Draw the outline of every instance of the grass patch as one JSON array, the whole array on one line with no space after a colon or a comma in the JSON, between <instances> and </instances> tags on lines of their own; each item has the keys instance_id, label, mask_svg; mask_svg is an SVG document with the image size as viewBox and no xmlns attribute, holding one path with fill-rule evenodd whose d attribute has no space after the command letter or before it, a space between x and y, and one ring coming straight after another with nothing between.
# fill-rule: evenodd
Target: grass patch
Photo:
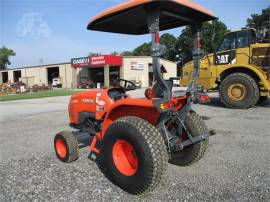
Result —
<instances>
[{"instance_id":1,"label":"grass patch","mask_svg":"<svg viewBox=\"0 0 270 202\"><path fill-rule=\"evenodd\" d=\"M30 99L39 98L48 97L63 96L67 96L72 95L81 91L77 90L67 89L55 89L53 90L44 91L29 93L22 94L6 95L0 96L0 101L7 101L23 99Z\"/></svg>"}]
</instances>

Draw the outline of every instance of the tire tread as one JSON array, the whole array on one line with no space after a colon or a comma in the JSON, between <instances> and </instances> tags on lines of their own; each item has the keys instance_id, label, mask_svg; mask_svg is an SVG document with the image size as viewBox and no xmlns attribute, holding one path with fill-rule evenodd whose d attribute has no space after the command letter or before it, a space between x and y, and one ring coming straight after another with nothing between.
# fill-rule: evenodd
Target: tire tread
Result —
<instances>
[{"instance_id":1,"label":"tire tread","mask_svg":"<svg viewBox=\"0 0 270 202\"><path fill-rule=\"evenodd\" d=\"M67 145L68 154L68 158L64 160L58 157L61 161L68 163L72 162L78 159L79 155L78 149L79 151L78 142L76 138L73 134L72 132L68 131L63 131L59 133L55 136L55 140L57 138L61 138L65 140Z\"/></svg>"},{"instance_id":2,"label":"tire tread","mask_svg":"<svg viewBox=\"0 0 270 202\"><path fill-rule=\"evenodd\" d=\"M132 194L138 195L139 194L143 194L152 190L161 182L165 172L167 168L168 156L165 144L161 135L159 131L151 124L143 119L137 117L128 116L117 119L113 124L116 125L121 125L123 124L129 127L134 127L139 132L136 134L137 138L143 138L147 145L144 145L148 148L149 156L153 159L148 159L153 162L153 166L152 175L147 177L147 182L145 186L132 191L131 195ZM98 157L96 162L98 166L104 175L111 181L112 181L108 170L104 166L104 158L101 153ZM112 182L116 184L118 182Z\"/></svg>"}]
</instances>

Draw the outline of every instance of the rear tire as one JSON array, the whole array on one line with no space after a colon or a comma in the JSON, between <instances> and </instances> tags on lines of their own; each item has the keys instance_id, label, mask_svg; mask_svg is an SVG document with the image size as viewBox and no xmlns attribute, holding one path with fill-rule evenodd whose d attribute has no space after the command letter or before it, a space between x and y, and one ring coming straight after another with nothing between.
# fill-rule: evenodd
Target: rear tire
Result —
<instances>
[{"instance_id":1,"label":"rear tire","mask_svg":"<svg viewBox=\"0 0 270 202\"><path fill-rule=\"evenodd\" d=\"M259 99L259 88L255 80L250 76L244 73L235 73L228 75L221 83L219 92L221 101L226 107L231 108L236 108L243 109L252 107L256 105Z\"/></svg>"},{"instance_id":2,"label":"rear tire","mask_svg":"<svg viewBox=\"0 0 270 202\"><path fill-rule=\"evenodd\" d=\"M55 151L57 158L63 162L68 163L72 162L78 159L79 155L78 149L79 151L78 143L76 138L73 134L72 132L67 131L63 131L56 134L56 135L54 139L54 145Z\"/></svg>"},{"instance_id":3,"label":"rear tire","mask_svg":"<svg viewBox=\"0 0 270 202\"><path fill-rule=\"evenodd\" d=\"M171 159L170 157L169 163L179 166L189 166L199 161L204 155L207 149L209 140L205 140L190 146L181 151L171 154ZM193 137L196 137L203 134L207 134L209 133L206 125L202 118L196 112L192 111L187 115L185 122L185 125L190 133Z\"/></svg>"},{"instance_id":4,"label":"rear tire","mask_svg":"<svg viewBox=\"0 0 270 202\"><path fill-rule=\"evenodd\" d=\"M165 144L161 135L155 127L143 119L135 117L124 117L117 120L108 127L102 142L102 153L97 156L97 164L105 176L113 183L130 194L136 195L145 193L155 188L160 182L167 168L168 156ZM120 142L127 142L133 147L137 163L132 172L124 173L117 167L117 163L115 160L114 152L115 146Z\"/></svg>"}]
</instances>

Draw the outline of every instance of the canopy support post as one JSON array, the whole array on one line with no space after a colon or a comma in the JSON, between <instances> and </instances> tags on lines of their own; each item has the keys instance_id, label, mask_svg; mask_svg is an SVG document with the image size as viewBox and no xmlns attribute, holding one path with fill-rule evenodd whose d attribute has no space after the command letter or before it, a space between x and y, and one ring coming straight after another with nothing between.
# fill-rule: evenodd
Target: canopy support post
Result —
<instances>
[{"instance_id":1,"label":"canopy support post","mask_svg":"<svg viewBox=\"0 0 270 202\"><path fill-rule=\"evenodd\" d=\"M147 22L149 31L151 35L152 41L151 54L153 62L153 71L157 84L161 90L161 94L156 95L158 99L154 99L153 103L157 110L160 110L160 104L162 103L169 102L171 97L171 90L170 90L161 73L161 71L160 58L164 51L164 47L158 42L160 42L159 29L159 23L160 11L159 4L152 4L147 6L145 6L145 8L147 15Z\"/></svg>"},{"instance_id":2,"label":"canopy support post","mask_svg":"<svg viewBox=\"0 0 270 202\"><path fill-rule=\"evenodd\" d=\"M196 89L196 82L199 76L200 66L200 60L203 53L201 47L201 30L202 24L194 24L190 27L192 28L193 40L193 55L194 69L193 73L192 78L188 87L186 94L188 98L187 105L190 106L186 108L190 108L188 110L192 109L191 108L191 105L194 99L194 93Z\"/></svg>"}]
</instances>

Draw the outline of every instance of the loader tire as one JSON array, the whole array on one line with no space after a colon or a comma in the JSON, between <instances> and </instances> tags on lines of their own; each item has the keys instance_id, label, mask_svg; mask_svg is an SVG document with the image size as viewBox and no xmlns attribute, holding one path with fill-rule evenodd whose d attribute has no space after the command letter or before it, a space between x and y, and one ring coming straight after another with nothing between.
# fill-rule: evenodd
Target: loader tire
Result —
<instances>
[{"instance_id":1,"label":"loader tire","mask_svg":"<svg viewBox=\"0 0 270 202\"><path fill-rule=\"evenodd\" d=\"M171 156L169 160L169 163L179 166L189 166L199 161L204 155L207 149L209 140L205 140L190 146L181 151L171 154ZM190 134L194 137L204 134L208 134L209 132L205 123L203 119L196 112L192 111L187 115L185 122L185 125Z\"/></svg>"},{"instance_id":2,"label":"loader tire","mask_svg":"<svg viewBox=\"0 0 270 202\"><path fill-rule=\"evenodd\" d=\"M226 107L230 108L234 108L243 109L252 107L256 105L258 101L260 96L259 93L259 88L255 80L250 76L244 73L235 73L228 75L221 83L219 92L221 101Z\"/></svg>"},{"instance_id":3,"label":"loader tire","mask_svg":"<svg viewBox=\"0 0 270 202\"><path fill-rule=\"evenodd\" d=\"M106 131L104 138L102 142L101 153L97 156L96 163L105 176L113 183L128 193L135 195L143 194L154 189L161 181L164 174L167 168L168 156L165 144L161 135L155 127L146 121L140 118L127 116L119 119L112 123Z\"/></svg>"},{"instance_id":4,"label":"loader tire","mask_svg":"<svg viewBox=\"0 0 270 202\"><path fill-rule=\"evenodd\" d=\"M78 159L79 155L78 149L79 151L78 143L76 138L73 134L72 132L67 131L63 131L56 134L56 135L54 139L54 145L55 151L57 158L63 162L68 163L72 162Z\"/></svg>"}]
</instances>

